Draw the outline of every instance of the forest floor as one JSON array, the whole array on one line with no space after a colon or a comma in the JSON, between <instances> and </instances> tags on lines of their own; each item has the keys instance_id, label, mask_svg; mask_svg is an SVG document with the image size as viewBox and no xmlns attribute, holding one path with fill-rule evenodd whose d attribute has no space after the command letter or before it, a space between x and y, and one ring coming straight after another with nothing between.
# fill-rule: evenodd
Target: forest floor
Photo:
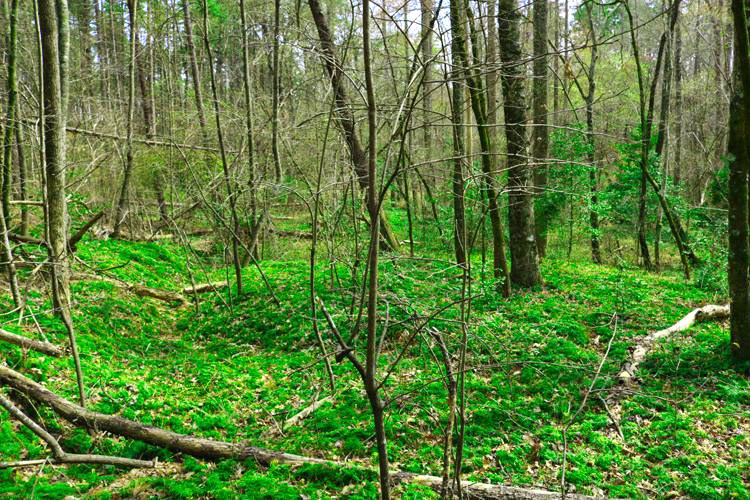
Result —
<instances>
[{"instance_id":1,"label":"forest floor","mask_svg":"<svg viewBox=\"0 0 750 500\"><path fill-rule=\"evenodd\" d=\"M631 346L648 332L671 325L696 306L726 300L680 279L678 273L648 274L638 270L546 259L544 263L545 288L503 298L475 272L468 345L466 448L464 471L467 478L511 485L560 489L565 434L567 438L566 481L572 491L621 497L683 496L713 498L750 497L750 379L747 366L734 366L729 357L727 324L707 322L660 342L640 369L641 382L622 399L620 424L616 424L603 403ZM283 421L330 393L310 324L309 265L305 260L265 261L261 265L281 303L274 304L254 267L245 268L247 294L231 303L224 292L203 297L198 313L193 306L174 307L150 298L137 297L102 281L74 281L75 317L89 401L93 409L200 436L240 441L294 453L371 465L376 461L368 407L355 371L345 362L334 364L336 396L300 423L288 428ZM135 441L73 429L44 409L39 409L49 427L59 434L67 451L94 452L161 460L157 469L128 471L106 466L58 466L0 471L0 497L36 498L199 497L231 498L376 497L377 479L369 469L332 470L317 466L263 468L250 461L209 463L173 454ZM387 384L387 427L392 465L406 471L439 474L447 403L441 363L427 335L414 345ZM392 362L405 335L398 321L427 316L460 297L459 271L444 260L385 258L382 264L382 296L392 318L382 366ZM76 271L103 269L127 282L176 291L189 284L183 248L168 242L146 243L88 240L80 246ZM53 360L3 344L3 362L74 401L75 379L68 359ZM0 459L7 460L45 457L43 444L3 412L0 416ZM348 268L318 266L317 290L344 332ZM42 330L58 345L65 345L64 329L44 312L44 291L30 290ZM457 307L448 307L433 322L454 352L460 339ZM39 338L28 319L22 325L6 316L3 328ZM430 492L411 485L397 490L405 498L426 498ZM225 279L224 271L213 270L195 280ZM612 340L599 376L594 376ZM324 322L320 331L330 339Z\"/></svg>"}]
</instances>

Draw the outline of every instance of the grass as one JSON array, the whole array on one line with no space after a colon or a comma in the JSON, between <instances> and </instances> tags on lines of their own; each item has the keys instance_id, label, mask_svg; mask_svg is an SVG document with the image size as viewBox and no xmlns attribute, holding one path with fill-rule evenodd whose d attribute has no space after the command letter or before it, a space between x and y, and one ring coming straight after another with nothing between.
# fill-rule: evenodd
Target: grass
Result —
<instances>
[{"instance_id":1,"label":"grass","mask_svg":"<svg viewBox=\"0 0 750 500\"><path fill-rule=\"evenodd\" d=\"M549 259L544 262L545 289L515 293L508 301L495 294L495 283L480 280L476 260L469 338L465 472L470 479L559 489L564 429L568 426L567 481L576 491L623 497L680 496L715 498L750 497L750 380L747 365L734 365L729 358L727 325L705 324L662 342L642 366L639 390L622 401L621 440L600 398L614 385L614 376L632 344L649 331L670 325L698 304L724 302L722 297L681 280L677 273L649 274L639 270ZM152 299L135 297L102 282L74 282L75 319L91 408L183 432L361 464L364 468L342 471L315 466L262 468L250 461L209 464L129 440L72 429L42 408L41 415L69 451L108 453L167 462L163 469L139 472L87 466L0 471L0 496L36 498L142 496L237 498L376 497L376 476L365 467L376 463L369 412L358 378L347 363L335 364L336 397L294 428L283 428L283 421L326 393L325 375L311 328L307 261L291 258L261 264L282 304L273 304L255 268L246 268L247 294L240 300L208 295L197 312L192 307L174 308ZM410 471L440 474L442 428L447 419L442 364L430 338L419 336L386 385L389 447L394 466ZM381 312L391 320L381 370L394 360L408 336L404 326L417 322L460 297L458 273L443 260L383 259ZM176 291L189 282L183 249L171 243L83 242L78 254L87 267L105 269L123 280ZM73 400L75 389L70 360L52 360L3 345L5 362ZM350 332L350 270L340 263L333 271L327 264L318 266L316 287L344 334ZM4 414L0 415L0 456L4 460L44 457L47 453L38 440ZM460 340L458 308L453 305L430 321L455 353ZM47 314L44 292L31 292L42 329L60 346L66 341L61 325ZM224 279L224 272L210 266L206 255L197 255L205 265L196 280ZM577 412L611 339L612 347L585 407ZM413 485L397 491L403 498L426 498L430 493ZM35 336L30 323L7 322L4 328ZM322 324L329 352L334 345Z\"/></svg>"}]
</instances>

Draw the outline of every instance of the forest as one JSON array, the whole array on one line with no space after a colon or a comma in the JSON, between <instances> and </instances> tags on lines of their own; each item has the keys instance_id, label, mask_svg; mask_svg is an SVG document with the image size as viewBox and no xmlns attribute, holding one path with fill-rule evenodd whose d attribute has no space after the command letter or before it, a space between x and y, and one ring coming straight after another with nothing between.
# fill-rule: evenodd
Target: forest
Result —
<instances>
[{"instance_id":1,"label":"forest","mask_svg":"<svg viewBox=\"0 0 750 500\"><path fill-rule=\"evenodd\" d=\"M750 0L0 0L0 498L423 499L750 498Z\"/></svg>"}]
</instances>

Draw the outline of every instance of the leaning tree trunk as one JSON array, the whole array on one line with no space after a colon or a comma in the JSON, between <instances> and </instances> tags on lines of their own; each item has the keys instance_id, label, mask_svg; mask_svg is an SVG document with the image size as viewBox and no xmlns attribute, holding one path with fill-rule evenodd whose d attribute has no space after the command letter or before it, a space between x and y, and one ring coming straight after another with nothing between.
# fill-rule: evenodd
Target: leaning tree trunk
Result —
<instances>
[{"instance_id":1,"label":"leaning tree trunk","mask_svg":"<svg viewBox=\"0 0 750 500\"><path fill-rule=\"evenodd\" d=\"M336 108L337 120L349 150L355 174L360 187L364 191L368 191L370 182L376 182L376 179L369 179L367 157L360 141L354 116L345 87L345 79L328 23L318 0L307 0L319 36L321 60L331 81ZM383 241L391 250L398 251L400 244L392 230L385 214L381 209L379 218L380 224L380 233Z\"/></svg>"},{"instance_id":2,"label":"leaning tree trunk","mask_svg":"<svg viewBox=\"0 0 750 500\"><path fill-rule=\"evenodd\" d=\"M534 233L534 209L533 204L531 174L527 159L527 140L525 128L526 122L525 75L520 40L519 21L520 13L516 0L500 0L498 12L498 37L503 67L501 79L504 99L505 126L508 158L509 222L511 265L511 282L523 286L534 286L541 283L541 277Z\"/></svg>"}]
</instances>

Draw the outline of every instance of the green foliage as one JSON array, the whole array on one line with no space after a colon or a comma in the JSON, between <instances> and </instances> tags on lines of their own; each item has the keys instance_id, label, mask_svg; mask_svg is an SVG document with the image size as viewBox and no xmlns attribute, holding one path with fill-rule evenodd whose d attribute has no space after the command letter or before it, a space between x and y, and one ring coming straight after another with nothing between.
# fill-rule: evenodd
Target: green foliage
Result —
<instances>
[{"instance_id":1,"label":"green foliage","mask_svg":"<svg viewBox=\"0 0 750 500\"><path fill-rule=\"evenodd\" d=\"M500 298L490 282L475 281L470 330L470 370L466 379L468 407L465 471L471 479L557 488L562 457L562 429L570 423L567 480L582 492L602 492L615 496L685 495L707 497L748 496L747 375L730 360L725 327L711 323L662 342L642 366L642 390L624 401L621 442L599 398L592 397L577 417L576 411L612 336L612 349L594 388L598 391L609 389L629 347L646 332L672 323L695 305L714 300L715 291L683 282L679 277L548 259L544 262L545 290ZM263 267L282 304L272 304L256 270L246 269L247 295L227 308L226 297L205 297L197 314L192 307L174 309L96 282L76 282L76 320L89 388L92 408L186 433L370 465L374 454L368 406L360 391L357 376L346 363L333 365L337 387L336 399L294 427L282 428L282 421L309 404L326 379L309 321L308 264L303 261L265 261ZM263 469L251 461L211 464L110 435L93 438L83 431L60 427L65 447L72 451L105 453L167 462L175 470L165 475L147 472L113 485L125 472L108 467L74 466L61 475L49 469L38 481L13 471L0 471L0 494L28 497L32 489L40 497L128 495L137 492L179 498L271 498L328 497L377 498L377 480L372 469L343 470L311 465L295 468L278 465ZM442 364L431 359L429 339L417 339L385 387L397 403L389 405L387 426L391 458L405 470L439 475L442 452L440 430L446 421L446 391L441 379ZM384 260L381 269L383 296L388 298L391 322L383 360L384 366L393 360L405 334L397 325L448 304L460 292L461 282L438 260ZM171 244L85 241L78 252L82 260L96 267L122 266L110 271L125 280L175 290L189 281L179 248ZM10 347L5 361L72 399L76 390L68 362L28 354ZM315 287L343 333L350 332L349 301L337 290L352 286L349 269L320 263ZM7 460L43 457L48 453L31 433L18 427L0 415L0 455ZM460 341L456 307L450 307L432 321L455 353ZM40 314L39 320L54 342L64 343L64 331L55 320ZM433 493L415 485L401 488L402 498L424 498ZM223 270L207 267L207 279L223 278Z\"/></svg>"}]
</instances>

